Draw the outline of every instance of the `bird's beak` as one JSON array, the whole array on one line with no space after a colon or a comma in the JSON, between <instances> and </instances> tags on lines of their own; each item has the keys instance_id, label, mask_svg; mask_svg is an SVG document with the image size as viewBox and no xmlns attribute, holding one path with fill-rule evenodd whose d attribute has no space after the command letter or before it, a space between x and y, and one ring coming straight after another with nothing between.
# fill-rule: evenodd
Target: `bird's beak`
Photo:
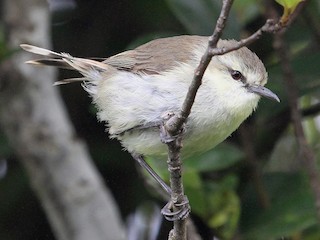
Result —
<instances>
[{"instance_id":1,"label":"bird's beak","mask_svg":"<svg viewBox=\"0 0 320 240\"><path fill-rule=\"evenodd\" d=\"M247 90L250 92L255 93L263 97L265 97L269 99L274 100L278 102L280 102L280 100L278 96L270 90L269 89L262 86L257 85L253 85L251 86L247 86Z\"/></svg>"}]
</instances>

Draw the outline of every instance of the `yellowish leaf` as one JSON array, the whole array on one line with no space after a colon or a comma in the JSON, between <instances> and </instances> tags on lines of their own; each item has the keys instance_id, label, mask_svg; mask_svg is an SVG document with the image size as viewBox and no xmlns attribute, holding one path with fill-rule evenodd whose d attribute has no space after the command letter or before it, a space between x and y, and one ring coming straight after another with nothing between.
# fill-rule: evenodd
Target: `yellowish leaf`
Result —
<instances>
[{"instance_id":1,"label":"yellowish leaf","mask_svg":"<svg viewBox=\"0 0 320 240\"><path fill-rule=\"evenodd\" d=\"M274 0L278 3L282 6L283 6L284 10L283 14L280 20L280 24L281 23L285 25L289 19L290 15L294 12L299 3L300 3L306 0Z\"/></svg>"}]
</instances>

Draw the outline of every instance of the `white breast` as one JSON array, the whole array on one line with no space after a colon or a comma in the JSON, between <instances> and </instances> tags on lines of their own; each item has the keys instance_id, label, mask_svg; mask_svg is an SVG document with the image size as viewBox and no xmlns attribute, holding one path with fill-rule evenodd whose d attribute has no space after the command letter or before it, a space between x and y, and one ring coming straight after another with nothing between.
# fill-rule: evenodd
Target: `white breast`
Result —
<instances>
[{"instance_id":1,"label":"white breast","mask_svg":"<svg viewBox=\"0 0 320 240\"><path fill-rule=\"evenodd\" d=\"M163 113L168 111L179 112L193 74L192 70L186 66L181 66L180 72L169 72L162 76L140 76L126 72L122 72L108 79L102 81L97 85L96 93L93 97L94 101L97 105L99 110L98 116L100 120L107 122L110 135L119 139L128 151L154 157L163 158L167 155L167 149L166 145L160 142L159 128L152 128L141 130L137 130L125 131L138 126L145 126L151 123L159 122ZM222 91L212 82L215 80L209 79L205 76L203 84L199 90L198 94L187 123L187 127L183 142L184 146L182 150L183 156L188 156L204 152L212 148L229 136L252 112L256 106L259 98L253 94L248 94L244 98L241 93L244 89L240 90L236 88L232 91Z\"/></svg>"}]
</instances>

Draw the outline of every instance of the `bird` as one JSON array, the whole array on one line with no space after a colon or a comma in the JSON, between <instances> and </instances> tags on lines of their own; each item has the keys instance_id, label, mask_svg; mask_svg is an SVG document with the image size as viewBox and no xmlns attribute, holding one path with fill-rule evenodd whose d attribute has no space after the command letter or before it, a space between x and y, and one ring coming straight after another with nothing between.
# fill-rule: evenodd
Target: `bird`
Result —
<instances>
[{"instance_id":1,"label":"bird","mask_svg":"<svg viewBox=\"0 0 320 240\"><path fill-rule=\"evenodd\" d=\"M105 124L110 137L118 139L122 145L142 167L146 169L167 192L171 195L171 189L144 160L145 156L161 160L167 157L167 148L160 137L160 128L165 116L179 113L194 74L202 56L207 49L209 36L183 35L178 36L156 39L135 48L104 59L97 60L74 57L67 53L60 53L27 44L21 44L21 48L29 52L46 57L26 62L35 65L50 65L77 71L83 76L76 78L66 79L58 81L54 85L81 82L84 90L88 92L97 108L97 118ZM210 150L223 141L235 131L243 121L249 117L256 108L261 97L265 97L280 102L277 95L263 85L267 84L268 76L265 66L256 54L245 46L237 50L218 56L213 56L204 74L201 85L194 101L191 112L186 121L182 138L183 144L181 151L182 158L199 155ZM173 213L167 209L162 212L169 221L184 218L190 210L186 199L179 211ZM234 40L225 40L219 39L217 48L233 48L238 42Z\"/></svg>"}]
</instances>

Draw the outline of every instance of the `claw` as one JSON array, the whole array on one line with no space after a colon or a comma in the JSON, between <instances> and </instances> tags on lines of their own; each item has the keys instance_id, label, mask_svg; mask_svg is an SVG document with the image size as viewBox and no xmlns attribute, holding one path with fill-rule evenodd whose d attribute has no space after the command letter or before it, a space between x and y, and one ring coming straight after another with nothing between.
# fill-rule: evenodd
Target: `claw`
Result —
<instances>
[{"instance_id":1,"label":"claw","mask_svg":"<svg viewBox=\"0 0 320 240\"><path fill-rule=\"evenodd\" d=\"M183 135L184 134L186 130L185 126L185 122L183 125L180 131L177 135L172 136L168 131L165 126L166 121L167 121L175 115L173 112L168 111L168 112L163 113L161 117L162 117L162 124L160 124L160 138L162 143L167 144L176 140L176 139L179 135Z\"/></svg>"},{"instance_id":2,"label":"claw","mask_svg":"<svg viewBox=\"0 0 320 240\"><path fill-rule=\"evenodd\" d=\"M163 124L160 127L160 138L162 143L166 144L172 142L176 139L176 136L171 136L168 132Z\"/></svg>"},{"instance_id":3,"label":"claw","mask_svg":"<svg viewBox=\"0 0 320 240\"><path fill-rule=\"evenodd\" d=\"M177 203L175 203L171 200L162 208L161 212L164 216L166 220L170 221L183 220L187 218L190 212L191 207L190 209L189 201L185 195L183 199L181 202Z\"/></svg>"},{"instance_id":4,"label":"claw","mask_svg":"<svg viewBox=\"0 0 320 240\"><path fill-rule=\"evenodd\" d=\"M180 203L177 203L173 204L177 207L180 207L184 205L188 205L189 203L189 201L187 197L185 195L183 199Z\"/></svg>"}]
</instances>

